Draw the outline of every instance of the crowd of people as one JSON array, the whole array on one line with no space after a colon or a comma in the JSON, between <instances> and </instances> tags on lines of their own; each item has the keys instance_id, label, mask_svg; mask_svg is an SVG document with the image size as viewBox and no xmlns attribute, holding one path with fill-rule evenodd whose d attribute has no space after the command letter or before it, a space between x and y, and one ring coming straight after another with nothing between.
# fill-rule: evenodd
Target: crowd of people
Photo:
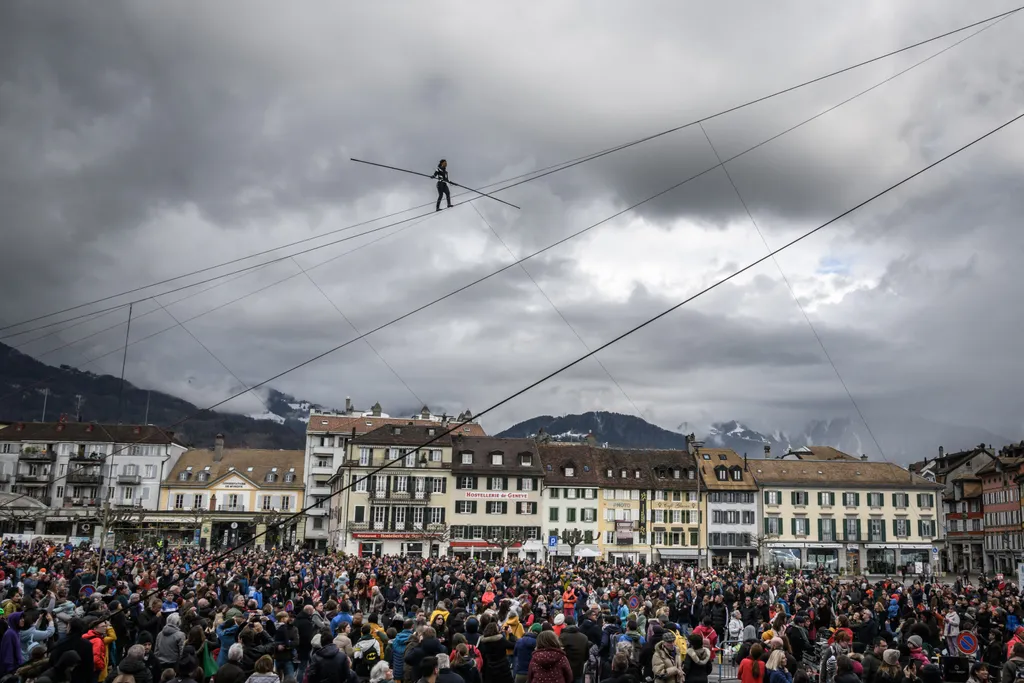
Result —
<instances>
[{"instance_id":1,"label":"crowd of people","mask_svg":"<svg viewBox=\"0 0 1024 683\"><path fill-rule=\"evenodd\" d=\"M7 543L0 552L0 683L554 683L699 683L731 677L745 683L927 683L943 680L942 655L957 655L956 638L961 630L975 631L982 645L969 670L971 683L1007 683L1024 678L1024 615L1017 587L999 580L911 582L768 569L700 568L662 565L553 562L539 563L512 558L496 562L461 558L361 557L276 550L246 550L219 558L197 547L116 549L99 562L92 550L38 544L29 546Z\"/></svg>"}]
</instances>

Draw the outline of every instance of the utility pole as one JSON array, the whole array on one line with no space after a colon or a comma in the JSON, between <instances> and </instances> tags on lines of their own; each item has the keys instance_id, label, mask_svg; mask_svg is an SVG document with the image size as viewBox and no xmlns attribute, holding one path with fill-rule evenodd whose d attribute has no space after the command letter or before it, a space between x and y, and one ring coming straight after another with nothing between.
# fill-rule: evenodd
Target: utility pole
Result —
<instances>
[{"instance_id":1,"label":"utility pole","mask_svg":"<svg viewBox=\"0 0 1024 683\"><path fill-rule=\"evenodd\" d=\"M126 363L129 344L130 331L133 309L133 305L130 303L127 325L122 365L118 398L118 424L122 424L123 398Z\"/></svg>"},{"instance_id":2,"label":"utility pole","mask_svg":"<svg viewBox=\"0 0 1024 683\"><path fill-rule=\"evenodd\" d=\"M44 401L43 405L41 422L45 423L47 404L48 400L48 396L50 392L49 387L43 389Z\"/></svg>"},{"instance_id":3,"label":"utility pole","mask_svg":"<svg viewBox=\"0 0 1024 683\"><path fill-rule=\"evenodd\" d=\"M81 407L84 400L82 394L76 394L76 421L81 422L82 418L82 414Z\"/></svg>"},{"instance_id":4,"label":"utility pole","mask_svg":"<svg viewBox=\"0 0 1024 683\"><path fill-rule=\"evenodd\" d=\"M700 546L702 535L702 522L701 491L702 469L700 454L700 449L705 445L703 441L696 440L694 434L690 434L688 439L693 448L693 455L696 465L696 473L698 520L697 519L698 535L698 566L700 566L701 553ZM707 566L710 567L710 553L707 558Z\"/></svg>"}]
</instances>

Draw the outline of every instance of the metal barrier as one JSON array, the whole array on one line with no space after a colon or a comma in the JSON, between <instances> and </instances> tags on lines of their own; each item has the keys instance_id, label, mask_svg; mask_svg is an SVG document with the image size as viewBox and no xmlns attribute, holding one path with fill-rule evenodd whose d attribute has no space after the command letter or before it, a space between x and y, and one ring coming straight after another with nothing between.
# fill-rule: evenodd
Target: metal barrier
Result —
<instances>
[{"instance_id":1,"label":"metal barrier","mask_svg":"<svg viewBox=\"0 0 1024 683\"><path fill-rule=\"evenodd\" d=\"M736 653L743 641L725 641L717 645L717 651L714 661L717 666L718 672L718 681L730 680L734 680L738 679L738 667L735 660Z\"/></svg>"}]
</instances>

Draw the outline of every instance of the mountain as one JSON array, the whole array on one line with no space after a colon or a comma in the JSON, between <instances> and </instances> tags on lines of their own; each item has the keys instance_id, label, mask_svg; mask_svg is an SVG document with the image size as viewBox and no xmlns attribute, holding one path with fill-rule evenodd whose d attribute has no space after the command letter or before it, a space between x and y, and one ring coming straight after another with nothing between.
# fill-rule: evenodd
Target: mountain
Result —
<instances>
[{"instance_id":1,"label":"mountain","mask_svg":"<svg viewBox=\"0 0 1024 683\"><path fill-rule=\"evenodd\" d=\"M764 434L737 421L715 422L703 436L698 434L709 447L728 448L752 458L763 457L765 445L770 446L773 457L792 448L815 445L831 446L853 455L868 454L871 459L881 459L874 440L882 447L886 460L904 464L937 454L939 446L944 446L947 452L965 449L981 443L1001 447L1011 440L981 428L952 425L908 415L880 415L870 418L870 434L862 422L843 417L810 420L801 432L788 433L780 430ZM605 412L590 412L582 414L557 417L539 416L519 423L496 435L507 437L532 437L542 426L554 441L579 441L592 432L598 443L631 448L685 448L685 439L683 434L656 426L634 416Z\"/></svg>"},{"instance_id":2,"label":"mountain","mask_svg":"<svg viewBox=\"0 0 1024 683\"><path fill-rule=\"evenodd\" d=\"M185 400L157 391L149 391L125 381L120 422L127 423L144 423L169 426L188 418L184 423L173 428L177 440L185 445L212 446L216 434L224 433L226 445L236 447L300 449L304 447L309 404L273 389L263 396L271 411L255 417L210 411L199 412L199 407ZM120 378L109 375L100 375L63 365L58 368L41 362L8 346L0 344L0 420L38 421L42 419L45 400L47 420L56 420L63 413L74 419L79 396L81 397L82 419L88 421L114 423L118 422Z\"/></svg>"},{"instance_id":3,"label":"mountain","mask_svg":"<svg viewBox=\"0 0 1024 683\"><path fill-rule=\"evenodd\" d=\"M606 443L610 446L658 448L686 448L685 435L651 424L636 416L601 411L560 417L538 416L512 426L495 436L502 437L532 437L543 427L553 440L569 442L583 440L588 433L593 433L599 443Z\"/></svg>"}]
</instances>

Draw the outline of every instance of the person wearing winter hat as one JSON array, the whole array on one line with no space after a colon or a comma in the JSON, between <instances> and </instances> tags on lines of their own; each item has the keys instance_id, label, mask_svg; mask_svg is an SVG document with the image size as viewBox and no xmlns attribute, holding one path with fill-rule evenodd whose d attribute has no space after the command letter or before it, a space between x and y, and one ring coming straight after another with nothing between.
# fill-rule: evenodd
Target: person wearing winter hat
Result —
<instances>
[{"instance_id":1,"label":"person wearing winter hat","mask_svg":"<svg viewBox=\"0 0 1024 683\"><path fill-rule=\"evenodd\" d=\"M928 665L930 662L927 655L923 652L923 641L921 636L915 634L910 636L907 640L908 649L910 654L911 660L916 660L923 666Z\"/></svg>"},{"instance_id":2,"label":"person wearing winter hat","mask_svg":"<svg viewBox=\"0 0 1024 683\"><path fill-rule=\"evenodd\" d=\"M564 613L555 614L553 629L556 635L561 635L562 630L564 629L565 619Z\"/></svg>"}]
</instances>

